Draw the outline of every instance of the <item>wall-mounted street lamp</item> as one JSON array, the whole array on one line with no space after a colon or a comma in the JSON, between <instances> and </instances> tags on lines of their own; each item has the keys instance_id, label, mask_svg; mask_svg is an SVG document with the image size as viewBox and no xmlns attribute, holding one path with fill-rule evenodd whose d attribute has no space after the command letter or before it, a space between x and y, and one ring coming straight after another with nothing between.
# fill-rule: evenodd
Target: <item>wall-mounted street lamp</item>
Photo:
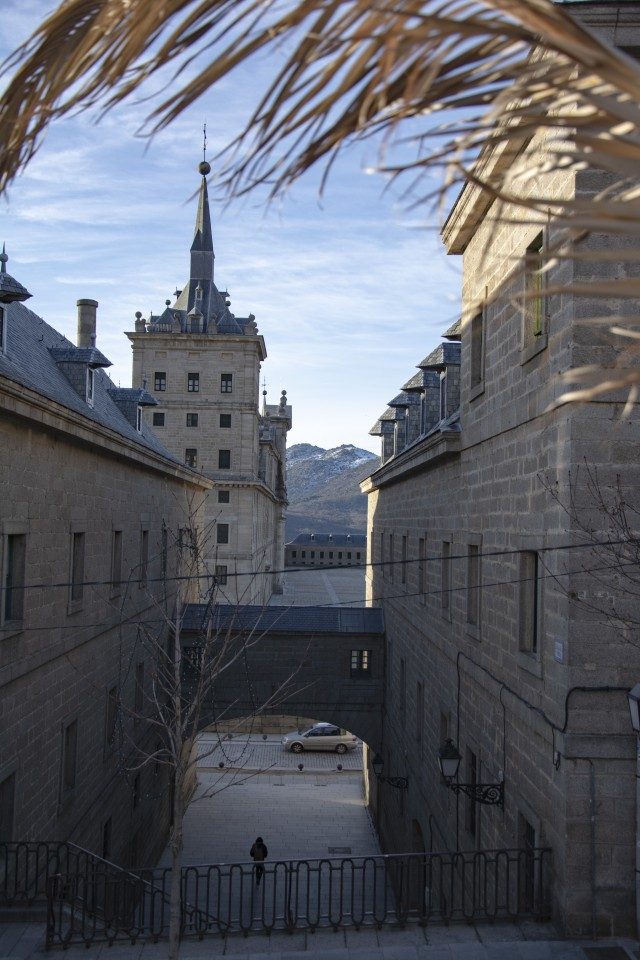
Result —
<instances>
[{"instance_id":1,"label":"wall-mounted street lamp","mask_svg":"<svg viewBox=\"0 0 640 960\"><path fill-rule=\"evenodd\" d=\"M475 802L487 805L497 805L504 808L504 779L494 784L487 784L475 783L467 784L455 782L457 777L461 756L457 748L451 739L447 739L445 743L440 748L438 754L438 763L444 780L448 788L457 794L462 793Z\"/></svg>"},{"instance_id":2,"label":"wall-mounted street lamp","mask_svg":"<svg viewBox=\"0 0 640 960\"><path fill-rule=\"evenodd\" d=\"M386 783L397 789L408 789L408 778L404 777L383 776L382 772L384 765L383 759L378 755L376 755L371 762L372 767L377 780L381 783Z\"/></svg>"}]
</instances>

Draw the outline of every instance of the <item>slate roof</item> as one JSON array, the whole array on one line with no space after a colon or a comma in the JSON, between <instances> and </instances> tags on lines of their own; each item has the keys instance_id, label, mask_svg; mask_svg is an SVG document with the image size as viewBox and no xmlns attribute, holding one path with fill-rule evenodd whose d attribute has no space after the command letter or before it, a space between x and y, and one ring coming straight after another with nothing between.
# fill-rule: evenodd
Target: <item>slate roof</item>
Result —
<instances>
[{"instance_id":1,"label":"slate roof","mask_svg":"<svg viewBox=\"0 0 640 960\"><path fill-rule=\"evenodd\" d=\"M230 629L238 633L254 630L258 632L313 634L383 634L385 629L382 608L349 608L313 606L288 608L252 606L241 607L226 605L215 605L212 614L214 631ZM187 604L182 624L182 631L199 631L204 629L210 608L207 604Z\"/></svg>"},{"instance_id":2,"label":"slate roof","mask_svg":"<svg viewBox=\"0 0 640 960\"><path fill-rule=\"evenodd\" d=\"M94 402L92 407L78 395L70 382L57 365L51 351L59 351L77 355L77 348L37 315L21 303L11 303L6 309L7 324L6 337L6 353L0 353L0 374L60 404L94 422L115 431L128 440L134 442L175 463L183 464L170 453L147 426L143 424L141 434L130 424L109 394L115 385L103 370L96 369L94 380Z\"/></svg>"},{"instance_id":3,"label":"slate roof","mask_svg":"<svg viewBox=\"0 0 640 960\"><path fill-rule=\"evenodd\" d=\"M422 370L418 370L403 386L402 391L413 391L422 390L424 385Z\"/></svg>"},{"instance_id":4,"label":"slate roof","mask_svg":"<svg viewBox=\"0 0 640 960\"><path fill-rule=\"evenodd\" d=\"M432 369L450 365L460 364L460 344L456 342L444 342L439 345L416 366L422 369Z\"/></svg>"},{"instance_id":5,"label":"slate roof","mask_svg":"<svg viewBox=\"0 0 640 960\"><path fill-rule=\"evenodd\" d=\"M402 392L389 401L389 407L406 407L415 405L419 403L420 399L413 394L409 394Z\"/></svg>"},{"instance_id":6,"label":"slate roof","mask_svg":"<svg viewBox=\"0 0 640 960\"><path fill-rule=\"evenodd\" d=\"M396 414L394 409L389 406L378 419L370 431L369 430L370 435L379 436L382 432L382 421L396 421Z\"/></svg>"},{"instance_id":7,"label":"slate roof","mask_svg":"<svg viewBox=\"0 0 640 960\"><path fill-rule=\"evenodd\" d=\"M110 361L95 347L88 347L80 348L72 344L68 346L56 347L50 348L51 355L56 362L73 362L82 363L94 368L99 367L107 367L112 365Z\"/></svg>"},{"instance_id":8,"label":"slate roof","mask_svg":"<svg viewBox=\"0 0 640 960\"><path fill-rule=\"evenodd\" d=\"M367 537L363 534L355 534L351 535L343 534L317 534L303 533L287 543L287 547L294 544L311 545L353 547L366 547Z\"/></svg>"},{"instance_id":9,"label":"slate roof","mask_svg":"<svg viewBox=\"0 0 640 960\"><path fill-rule=\"evenodd\" d=\"M377 420L376 422L370 430L369 434L373 436L381 436L382 432L381 421Z\"/></svg>"},{"instance_id":10,"label":"slate roof","mask_svg":"<svg viewBox=\"0 0 640 960\"><path fill-rule=\"evenodd\" d=\"M158 406L158 401L143 388L125 388L113 386L109 388L109 394L115 401L135 403L140 406Z\"/></svg>"},{"instance_id":11,"label":"slate roof","mask_svg":"<svg viewBox=\"0 0 640 960\"><path fill-rule=\"evenodd\" d=\"M451 340L455 341L459 341L461 338L462 322L460 317L442 334L443 339Z\"/></svg>"}]
</instances>

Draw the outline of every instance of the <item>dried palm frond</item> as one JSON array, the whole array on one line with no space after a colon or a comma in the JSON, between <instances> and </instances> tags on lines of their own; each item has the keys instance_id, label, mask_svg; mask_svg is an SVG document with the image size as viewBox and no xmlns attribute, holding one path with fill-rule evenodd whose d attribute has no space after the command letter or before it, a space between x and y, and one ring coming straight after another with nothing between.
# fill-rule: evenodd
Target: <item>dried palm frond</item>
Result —
<instances>
[{"instance_id":1,"label":"dried palm frond","mask_svg":"<svg viewBox=\"0 0 640 960\"><path fill-rule=\"evenodd\" d=\"M391 176L411 176L409 194L419 202L428 199L433 168L446 168L445 184L470 183L506 208L519 208L523 218L552 215L557 226L567 230L567 248L589 233L611 233L640 244L640 191L636 175L640 167L640 64L598 38L552 0L376 0L293 0L283 5L277 0L66 0L4 64L3 73L13 75L0 101L0 191L4 189L34 153L50 121L71 111L99 104L107 109L139 89L149 77L174 68L170 92L148 115L148 134L163 128L216 83L261 50L286 43L287 55L237 138L221 157L223 184L232 196L266 183L274 195L319 162L328 169L338 150L355 139L380 136L388 140L410 130L417 157L384 167ZM548 187L556 170L578 171L589 167L607 173L608 184L588 199L559 195ZM638 296L637 282L616 285L615 296ZM613 289L595 280L590 293L610 298ZM192 79L183 79L185 66L197 71ZM626 371L620 377L626 384L635 373ZM535 196L527 187L534 180Z\"/></svg>"}]
</instances>

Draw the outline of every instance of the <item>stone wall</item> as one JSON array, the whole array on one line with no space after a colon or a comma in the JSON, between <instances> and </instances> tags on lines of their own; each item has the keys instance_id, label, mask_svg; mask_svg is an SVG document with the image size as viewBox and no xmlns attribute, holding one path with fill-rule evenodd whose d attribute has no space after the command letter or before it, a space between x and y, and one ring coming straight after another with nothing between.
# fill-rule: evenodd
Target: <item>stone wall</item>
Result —
<instances>
[{"instance_id":1,"label":"stone wall","mask_svg":"<svg viewBox=\"0 0 640 960\"><path fill-rule=\"evenodd\" d=\"M0 394L0 446L11 453L11 470L3 470L0 506L1 564L6 577L8 535L26 534L24 614L21 622L3 622L0 634L0 784L14 776L13 825L3 824L3 839L71 840L120 864L153 865L164 843L169 822L170 789L166 770L150 763L140 771L138 784L133 769L135 748L154 749L145 724L134 718L137 681L142 680L145 698L150 692L154 646L144 641L144 629L164 646L176 591L179 528L200 522L197 508L207 483L161 457L30 393L4 384ZM84 533L83 599L70 599L72 534ZM76 723L76 758L65 784L64 759L65 729ZM112 585L112 554L115 530L122 531L122 586ZM116 688L122 701L112 738L107 729L109 690ZM148 538L146 586L140 564L142 531ZM167 564L163 571L163 524L167 531Z\"/></svg>"},{"instance_id":2,"label":"stone wall","mask_svg":"<svg viewBox=\"0 0 640 960\"><path fill-rule=\"evenodd\" d=\"M542 331L532 340L523 299L525 251L542 229L550 246L558 234L552 223L521 225L519 212L503 209L498 224L494 207L481 220L464 250L464 315L469 318L483 309L484 349L482 384L471 389L471 325L463 324L460 396L460 454L441 457L435 435L387 462L369 481L369 599L384 606L387 635L387 680L383 748L387 769L411 779L408 793L382 788L377 800L380 827L388 850L414 849L420 836L431 849L522 847L528 837L554 850L553 915L570 935L597 934L630 935L635 931L634 739L630 728L625 693L639 678L640 658L632 637L607 617L602 605L625 597L608 561L565 509L574 495L579 514L597 540L609 533L604 512L586 487L585 462L596 472L604 499L614 496L617 476L632 499L639 488L640 420L636 406L621 420L623 396L608 396L580 406L552 406L566 387L557 376L574 365L612 363L621 348L603 326L579 321L638 307L555 293L547 296ZM475 780L490 783L505 779L505 809L474 804L443 786L437 766L438 747L447 736L455 741L462 756L460 781ZM537 650L521 650L523 550L539 555ZM629 271L621 259L598 266L565 264L553 268L546 280L548 286ZM603 182L591 172L577 177L554 174L556 195L587 194ZM481 554L477 623L468 622L473 608L470 550ZM464 217L465 198L447 227L450 247L456 249L456 217ZM598 238L589 242L612 249L612 239ZM451 564L443 561L444 543L450 544Z\"/></svg>"}]
</instances>

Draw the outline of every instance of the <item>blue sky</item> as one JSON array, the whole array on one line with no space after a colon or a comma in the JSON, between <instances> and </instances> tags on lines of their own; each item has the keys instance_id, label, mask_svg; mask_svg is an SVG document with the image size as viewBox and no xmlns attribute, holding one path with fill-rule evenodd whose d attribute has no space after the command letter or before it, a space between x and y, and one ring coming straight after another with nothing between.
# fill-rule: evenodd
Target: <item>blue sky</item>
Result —
<instances>
[{"instance_id":1,"label":"blue sky","mask_svg":"<svg viewBox=\"0 0 640 960\"><path fill-rule=\"evenodd\" d=\"M364 172L377 160L374 145L348 149L335 167L322 202L318 197L318 176L311 175L297 183L282 200L267 207L260 197L213 205L216 283L231 293L231 309L242 317L253 311L269 352L263 370L271 403L287 388L295 417L289 443L310 442L327 447L350 442L378 452L379 442L367 430L459 311L460 260L446 257L433 219L429 228L414 211L406 211L381 177ZM223 146L249 112L255 93L274 70L273 58L264 58L210 92L166 131L148 142L136 136L148 107L131 101L96 122L96 114L84 113L53 125L39 153L0 203L0 240L6 240L10 272L33 293L28 306L74 340L78 297L98 299L98 346L114 362L110 372L115 381L128 386L131 376L130 346L122 331L133 328L135 310L159 312L176 286L182 287L188 275L188 254L193 232L203 121L207 122L210 156ZM0 56L4 57L55 4L41 0L4 0Z\"/></svg>"}]
</instances>

